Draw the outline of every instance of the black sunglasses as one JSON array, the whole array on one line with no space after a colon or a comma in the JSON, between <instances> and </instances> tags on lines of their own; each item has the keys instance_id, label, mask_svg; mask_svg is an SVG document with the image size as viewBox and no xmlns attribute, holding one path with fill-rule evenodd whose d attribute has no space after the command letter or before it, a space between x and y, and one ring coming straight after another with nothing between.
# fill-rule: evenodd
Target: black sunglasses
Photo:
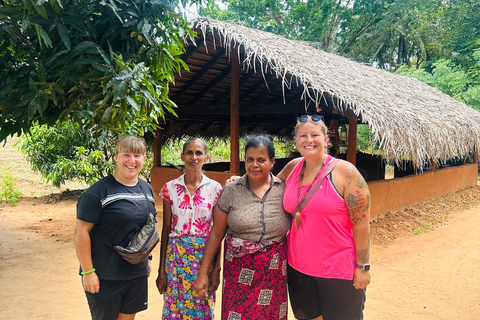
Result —
<instances>
[{"instance_id":1,"label":"black sunglasses","mask_svg":"<svg viewBox=\"0 0 480 320\"><path fill-rule=\"evenodd\" d=\"M309 120L313 121L311 122L316 122L323 121L323 117L320 115L317 114L313 115L302 115L297 118L297 122L303 123Z\"/></svg>"}]
</instances>

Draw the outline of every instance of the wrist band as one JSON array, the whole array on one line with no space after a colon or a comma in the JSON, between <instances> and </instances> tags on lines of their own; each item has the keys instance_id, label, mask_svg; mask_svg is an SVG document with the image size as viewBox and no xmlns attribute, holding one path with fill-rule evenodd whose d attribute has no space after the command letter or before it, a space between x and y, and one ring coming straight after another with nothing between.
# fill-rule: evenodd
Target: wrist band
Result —
<instances>
[{"instance_id":1,"label":"wrist band","mask_svg":"<svg viewBox=\"0 0 480 320\"><path fill-rule=\"evenodd\" d=\"M81 274L84 275L85 275L95 272L95 268L92 269L88 271L82 271Z\"/></svg>"}]
</instances>

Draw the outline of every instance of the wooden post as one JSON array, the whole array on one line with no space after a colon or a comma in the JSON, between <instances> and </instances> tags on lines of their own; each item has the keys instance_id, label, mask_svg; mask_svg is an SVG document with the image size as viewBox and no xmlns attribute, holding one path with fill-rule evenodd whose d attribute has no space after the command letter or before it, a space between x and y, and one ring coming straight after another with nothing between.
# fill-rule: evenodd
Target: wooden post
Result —
<instances>
[{"instance_id":1,"label":"wooden post","mask_svg":"<svg viewBox=\"0 0 480 320\"><path fill-rule=\"evenodd\" d=\"M430 159L430 163L431 171L434 172L437 170L437 165L434 159L432 159L434 158Z\"/></svg>"},{"instance_id":2,"label":"wooden post","mask_svg":"<svg viewBox=\"0 0 480 320\"><path fill-rule=\"evenodd\" d=\"M160 167L161 165L161 152L162 136L161 129L156 129L158 130L155 130L154 140L153 149L154 156L153 163L153 167Z\"/></svg>"},{"instance_id":3,"label":"wooden post","mask_svg":"<svg viewBox=\"0 0 480 320\"><path fill-rule=\"evenodd\" d=\"M238 51L234 48L232 48L231 57L231 86L230 125L231 150L230 161L230 173L240 174L239 140L240 131L239 116L240 103L239 100L239 64Z\"/></svg>"},{"instance_id":4,"label":"wooden post","mask_svg":"<svg viewBox=\"0 0 480 320\"><path fill-rule=\"evenodd\" d=\"M357 126L358 118L354 116L347 116L348 120L349 120L348 137L347 155L347 159L346 160L356 166L356 150L357 130Z\"/></svg>"}]
</instances>

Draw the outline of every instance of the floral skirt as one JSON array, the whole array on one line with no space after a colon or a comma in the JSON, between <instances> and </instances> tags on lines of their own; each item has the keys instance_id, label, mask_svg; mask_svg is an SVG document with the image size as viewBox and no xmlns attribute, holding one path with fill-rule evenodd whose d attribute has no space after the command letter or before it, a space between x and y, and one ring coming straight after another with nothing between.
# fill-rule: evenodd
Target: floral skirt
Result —
<instances>
[{"instance_id":1,"label":"floral skirt","mask_svg":"<svg viewBox=\"0 0 480 320\"><path fill-rule=\"evenodd\" d=\"M200 299L194 292L192 284L198 273L203 254L205 244L207 237L183 236L169 238L165 264L167 280L167 289L164 296L163 319L187 319L191 320L204 319L213 319L214 313L215 293L207 299ZM214 269L212 264L211 270Z\"/></svg>"},{"instance_id":2,"label":"floral skirt","mask_svg":"<svg viewBox=\"0 0 480 320\"><path fill-rule=\"evenodd\" d=\"M283 243L274 243L268 246L266 250L257 251L240 257L236 257L226 254L224 261L222 307L222 320L256 320L287 319L287 309L288 305L287 290L287 247L285 242ZM225 252L230 252L226 242Z\"/></svg>"}]
</instances>

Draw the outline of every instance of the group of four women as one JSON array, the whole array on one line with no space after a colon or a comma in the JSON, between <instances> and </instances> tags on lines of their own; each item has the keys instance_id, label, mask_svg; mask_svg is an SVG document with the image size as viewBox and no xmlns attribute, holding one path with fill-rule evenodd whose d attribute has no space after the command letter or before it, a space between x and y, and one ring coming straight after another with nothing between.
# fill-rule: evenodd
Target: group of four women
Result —
<instances>
[{"instance_id":1,"label":"group of four women","mask_svg":"<svg viewBox=\"0 0 480 320\"><path fill-rule=\"evenodd\" d=\"M272 142L266 135L251 136L245 147L245 175L223 186L202 174L202 167L207 158L207 146L201 139L193 138L184 143L181 158L185 165L185 174L166 183L161 192L163 199L163 225L158 276L156 281L159 292L164 295L163 319L213 319L216 290L220 282L221 261L220 246L224 239L222 305L221 320L262 319L287 319L288 310L287 279L291 306L296 319L350 320L363 318L366 286L370 283L369 264L369 224L370 198L366 182L356 168L348 162L335 160L325 152L328 141L327 128L319 116L299 116L294 133L295 145L303 157L292 159L276 177L271 172L275 159L275 150ZM150 263L148 259L138 265L130 265L111 250L101 239L103 234L113 243L127 243L154 205L152 189L137 176L143 164L144 144L139 138L127 137L118 142L116 153L117 169L113 175L101 180L86 191L78 201L75 240L85 291L93 319L134 319L136 313L147 308L147 278L150 272Z\"/></svg>"}]
</instances>

